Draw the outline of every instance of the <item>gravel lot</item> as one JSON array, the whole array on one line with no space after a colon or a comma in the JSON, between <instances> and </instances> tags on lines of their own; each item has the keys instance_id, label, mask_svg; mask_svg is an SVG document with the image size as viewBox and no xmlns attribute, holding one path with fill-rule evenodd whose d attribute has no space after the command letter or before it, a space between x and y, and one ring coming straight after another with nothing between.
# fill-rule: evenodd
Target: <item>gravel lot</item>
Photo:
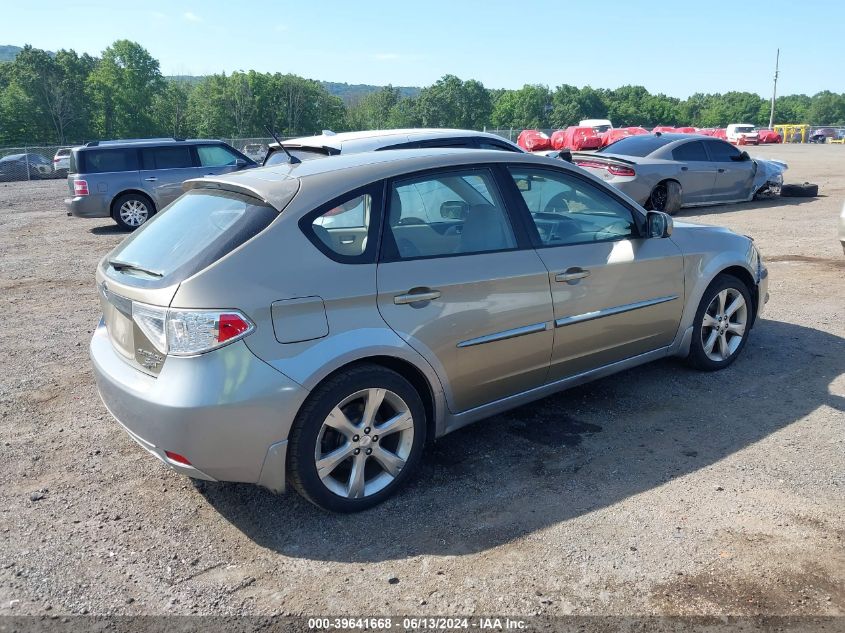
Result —
<instances>
[{"instance_id":1,"label":"gravel lot","mask_svg":"<svg viewBox=\"0 0 845 633\"><path fill-rule=\"evenodd\" d=\"M96 261L123 237L112 221L66 218L62 205L67 184L57 181L0 184L0 320L0 396L0 614L449 614L845 614L845 258L836 237L836 220L845 196L845 146L767 146L749 152L789 161L788 182L818 182L822 196L815 199L782 199L680 212L679 219L723 225L755 237L769 267L771 300L742 357L725 372L699 374L674 361L659 362L584 386L460 430L431 449L417 478L399 497L372 511L354 516L325 515L291 492L281 497L248 485L193 484L150 458L108 417L96 393L86 351L90 334L100 315L92 278Z\"/></svg>"}]
</instances>

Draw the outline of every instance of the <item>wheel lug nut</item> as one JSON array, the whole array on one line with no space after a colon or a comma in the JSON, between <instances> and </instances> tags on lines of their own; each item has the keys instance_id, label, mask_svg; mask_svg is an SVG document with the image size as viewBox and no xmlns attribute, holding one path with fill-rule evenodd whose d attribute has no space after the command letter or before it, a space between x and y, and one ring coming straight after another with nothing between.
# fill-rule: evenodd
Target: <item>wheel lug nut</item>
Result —
<instances>
[{"instance_id":1,"label":"wheel lug nut","mask_svg":"<svg viewBox=\"0 0 845 633\"><path fill-rule=\"evenodd\" d=\"M366 450L366 454L369 455L372 453L372 449L367 448L369 449Z\"/></svg>"},{"instance_id":2,"label":"wheel lug nut","mask_svg":"<svg viewBox=\"0 0 845 633\"><path fill-rule=\"evenodd\" d=\"M361 449L357 448L354 450L354 454L356 455L360 454L360 450Z\"/></svg>"},{"instance_id":3,"label":"wheel lug nut","mask_svg":"<svg viewBox=\"0 0 845 633\"><path fill-rule=\"evenodd\" d=\"M364 429L364 433L367 434L369 434L371 429L369 428L371 427L367 427Z\"/></svg>"},{"instance_id":4,"label":"wheel lug nut","mask_svg":"<svg viewBox=\"0 0 845 633\"><path fill-rule=\"evenodd\" d=\"M378 435L373 435L372 440L374 442L376 442L378 439Z\"/></svg>"},{"instance_id":5,"label":"wheel lug nut","mask_svg":"<svg viewBox=\"0 0 845 633\"><path fill-rule=\"evenodd\" d=\"M358 435L354 435L352 439L356 442L359 441L359 437Z\"/></svg>"}]
</instances>

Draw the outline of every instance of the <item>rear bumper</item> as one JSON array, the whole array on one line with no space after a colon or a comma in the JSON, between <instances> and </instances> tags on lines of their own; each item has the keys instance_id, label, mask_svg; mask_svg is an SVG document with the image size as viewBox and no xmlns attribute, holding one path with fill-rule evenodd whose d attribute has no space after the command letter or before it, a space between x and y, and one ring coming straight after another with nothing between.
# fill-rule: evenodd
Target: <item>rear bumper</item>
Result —
<instances>
[{"instance_id":1,"label":"rear bumper","mask_svg":"<svg viewBox=\"0 0 845 633\"><path fill-rule=\"evenodd\" d=\"M64 203L67 210L70 214L76 217L89 218L103 218L110 217L110 201L99 195L90 195L86 196L78 196L64 199Z\"/></svg>"},{"instance_id":2,"label":"rear bumper","mask_svg":"<svg viewBox=\"0 0 845 633\"><path fill-rule=\"evenodd\" d=\"M107 409L137 442L169 467L185 475L200 479L257 483L278 492L284 490L286 443L291 424L308 391L259 359L240 341L206 354L193 357L168 357L158 377L148 375L129 365L112 346L105 326L101 321L91 341L90 352L99 393ZM188 466L169 460L164 451L171 451L187 458L192 465Z\"/></svg>"}]
</instances>

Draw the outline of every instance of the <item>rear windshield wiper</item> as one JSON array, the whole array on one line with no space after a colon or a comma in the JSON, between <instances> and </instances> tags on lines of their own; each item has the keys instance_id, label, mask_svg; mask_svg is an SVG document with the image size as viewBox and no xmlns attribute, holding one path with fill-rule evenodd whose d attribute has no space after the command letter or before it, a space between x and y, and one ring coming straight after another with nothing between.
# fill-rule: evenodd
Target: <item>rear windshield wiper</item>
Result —
<instances>
[{"instance_id":1,"label":"rear windshield wiper","mask_svg":"<svg viewBox=\"0 0 845 633\"><path fill-rule=\"evenodd\" d=\"M135 264L114 259L109 260L109 265L118 272L127 271L135 271L152 277L159 278L164 277L163 273L157 271L149 270Z\"/></svg>"}]
</instances>

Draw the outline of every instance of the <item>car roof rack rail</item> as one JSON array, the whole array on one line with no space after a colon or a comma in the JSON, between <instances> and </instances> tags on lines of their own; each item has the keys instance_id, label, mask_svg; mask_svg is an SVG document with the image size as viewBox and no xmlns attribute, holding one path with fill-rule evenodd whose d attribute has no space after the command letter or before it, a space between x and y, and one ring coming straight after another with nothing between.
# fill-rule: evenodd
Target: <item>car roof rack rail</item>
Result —
<instances>
[{"instance_id":1,"label":"car roof rack rail","mask_svg":"<svg viewBox=\"0 0 845 633\"><path fill-rule=\"evenodd\" d=\"M180 142L187 140L179 137L159 137L157 138L143 138L121 139L98 141L90 141L84 144L84 147L94 147L103 145L107 145L133 143L158 142L167 142L165 141Z\"/></svg>"}]
</instances>

